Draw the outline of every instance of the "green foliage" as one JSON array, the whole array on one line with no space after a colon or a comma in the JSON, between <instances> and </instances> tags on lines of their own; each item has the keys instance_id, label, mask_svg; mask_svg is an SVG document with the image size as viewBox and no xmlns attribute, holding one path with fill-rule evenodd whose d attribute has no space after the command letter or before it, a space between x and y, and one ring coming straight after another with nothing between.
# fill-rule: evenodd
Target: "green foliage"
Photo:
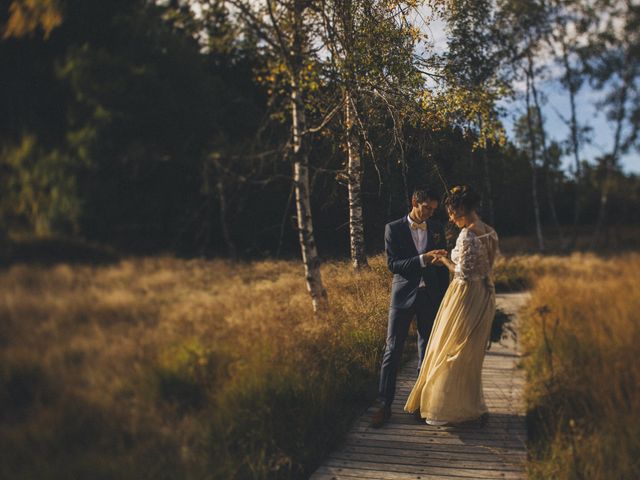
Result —
<instances>
[{"instance_id":1,"label":"green foliage","mask_svg":"<svg viewBox=\"0 0 640 480\"><path fill-rule=\"evenodd\" d=\"M379 334L364 343L362 337L355 343L340 333L341 342L331 341L331 348L321 350L310 345L304 346L300 353L305 356L292 363L292 351L279 359L266 354L261 360L251 362L252 370L246 372L226 391L218 406L226 415L219 416L212 432L215 455L213 463L220 478L305 478L349 426L350 422L375 391L381 339ZM375 350L377 354L367 357L367 350Z\"/></svg>"},{"instance_id":2,"label":"green foliage","mask_svg":"<svg viewBox=\"0 0 640 480\"><path fill-rule=\"evenodd\" d=\"M196 339L192 339L183 342L167 350L161 354L154 371L156 382L157 395L160 400L175 405L179 413L192 409L199 409L203 407L213 391L221 388L230 375L229 369L231 364L237 360L237 355L225 350L220 346L206 346Z\"/></svg>"},{"instance_id":3,"label":"green foliage","mask_svg":"<svg viewBox=\"0 0 640 480\"><path fill-rule=\"evenodd\" d=\"M516 259L509 259L498 265L495 271L495 282L496 290L502 292L509 292L526 290L531 287L532 283L531 273L526 265Z\"/></svg>"},{"instance_id":4,"label":"green foliage","mask_svg":"<svg viewBox=\"0 0 640 480\"><path fill-rule=\"evenodd\" d=\"M66 235L101 242L131 252L169 250L189 254L221 254L229 249L220 226L224 219L235 250L243 256L298 255L297 234L291 202L291 173L286 158L289 139L287 65L277 59L257 33L230 15L228 2L213 0L197 17L184 2L69 0L62 4L62 21L46 38L41 35L12 36L0 42L1 78L0 157L0 237ZM324 8L306 9L305 30L312 40L333 45L331 57L321 56L308 43L298 76L305 95L308 127L319 126L341 99L345 86L352 86L364 168L363 189L365 231L369 250L381 250L383 224L405 213L410 189L421 183L443 190L436 168L448 182L491 185L494 225L502 235L530 233L532 224L531 171L524 142L506 143L496 103L507 93L515 74L511 55L523 55L527 36L536 41L548 32L543 19L558 19L537 2L501 2L495 12L488 2L437 2L435 13L449 25L450 54L443 57L428 49L428 38L407 13L422 2L348 2L325 2ZM587 164L580 179L565 176L557 164L564 152L556 145L550 145L549 182L539 185L540 199L551 189L561 223L572 223L576 195L581 208L579 223L588 224L595 218L602 185L610 185L608 226L638 221L638 177L623 174L609 155L607 165ZM342 256L348 251L347 192L336 179L344 178L344 130L337 113L321 132L309 134L314 228L322 256ZM546 203L540 206L543 224L551 220ZM322 14L336 10L346 14L321 21ZM635 137L629 135L620 146L630 150ZM608 43L597 37L602 60ZM633 101L629 96L627 118L634 118ZM225 219L220 209L222 194L226 205ZM513 32L513 43L501 41ZM631 48L636 37L631 36L625 45ZM418 57L410 55L417 48L424 54ZM609 80L618 78L611 68Z\"/></svg>"},{"instance_id":5,"label":"green foliage","mask_svg":"<svg viewBox=\"0 0 640 480\"><path fill-rule=\"evenodd\" d=\"M71 158L58 150L46 151L39 145L36 136L23 136L19 144L12 146L5 146L0 153L0 167L3 196L0 202L0 225L18 225L22 231L41 237L57 232L72 234L78 233L78 219L80 214L81 202L78 196L75 174L78 165Z\"/></svg>"}]
</instances>

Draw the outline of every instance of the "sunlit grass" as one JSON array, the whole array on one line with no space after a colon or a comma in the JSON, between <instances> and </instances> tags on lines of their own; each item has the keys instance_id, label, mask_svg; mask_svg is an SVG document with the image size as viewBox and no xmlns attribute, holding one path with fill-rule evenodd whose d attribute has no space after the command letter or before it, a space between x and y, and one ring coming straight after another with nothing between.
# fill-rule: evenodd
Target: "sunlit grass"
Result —
<instances>
[{"instance_id":1,"label":"sunlit grass","mask_svg":"<svg viewBox=\"0 0 640 480\"><path fill-rule=\"evenodd\" d=\"M1 478L278 478L303 477L345 430L353 417L375 394L376 380L386 329L389 277L383 257L371 259L372 270L355 275L347 263L329 263L322 268L331 301L331 310L323 317L314 319L299 262L269 261L236 264L223 261L180 260L167 257L124 260L111 266L14 266L0 273L0 448Z\"/></svg>"},{"instance_id":2,"label":"sunlit grass","mask_svg":"<svg viewBox=\"0 0 640 480\"><path fill-rule=\"evenodd\" d=\"M16 264L0 272L0 478L22 479L265 478L305 478L327 451L341 438L356 414L374 398L385 334L390 282L383 255L371 258L371 270L356 274L345 261L322 266L332 308L324 317L314 318L299 262L273 261L241 263L156 257L125 260L100 266L58 264L50 267ZM586 253L566 257L518 256L500 258L496 273L497 286L504 290L535 288L524 337L530 385L527 392L535 440L531 473L536 478L620 478L637 470L640 367L634 355L640 340L637 322L640 255L605 260ZM606 468L619 468L617 476L606 477ZM409 341L404 353L416 354Z\"/></svg>"},{"instance_id":3,"label":"sunlit grass","mask_svg":"<svg viewBox=\"0 0 640 480\"><path fill-rule=\"evenodd\" d=\"M525 351L529 354L524 363L528 374L527 399L530 419L531 457L529 469L531 478L550 479L640 479L640 361L638 355L640 340L640 254L629 254L615 258L603 259L592 256L573 256L558 264L548 258L547 270L536 280L532 299L524 325L523 338Z\"/></svg>"}]
</instances>

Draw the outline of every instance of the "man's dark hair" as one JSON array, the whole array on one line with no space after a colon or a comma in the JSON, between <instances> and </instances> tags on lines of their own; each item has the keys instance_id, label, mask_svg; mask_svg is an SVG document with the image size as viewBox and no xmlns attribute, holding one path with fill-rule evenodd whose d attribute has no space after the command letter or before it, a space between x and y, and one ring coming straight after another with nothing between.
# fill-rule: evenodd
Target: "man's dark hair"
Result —
<instances>
[{"instance_id":1,"label":"man's dark hair","mask_svg":"<svg viewBox=\"0 0 640 480\"><path fill-rule=\"evenodd\" d=\"M440 201L438 196L434 190L424 187L415 188L413 193L412 198L416 200L417 203L421 203L425 202L429 200L433 200Z\"/></svg>"}]
</instances>

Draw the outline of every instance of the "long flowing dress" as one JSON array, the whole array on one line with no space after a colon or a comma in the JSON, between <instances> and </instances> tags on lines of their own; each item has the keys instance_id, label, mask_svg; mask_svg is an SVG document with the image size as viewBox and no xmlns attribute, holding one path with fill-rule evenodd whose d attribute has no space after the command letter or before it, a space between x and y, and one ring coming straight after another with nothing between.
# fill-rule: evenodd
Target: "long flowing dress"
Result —
<instances>
[{"instance_id":1,"label":"long flowing dress","mask_svg":"<svg viewBox=\"0 0 640 480\"><path fill-rule=\"evenodd\" d=\"M455 265L453 278L444 297L436 317L418 379L409 396L405 406L405 411L412 413L419 409L421 417L428 421L455 423L476 419L487 411L482 388L481 372L487 343L495 313L495 290L492 278L493 264L498 251L498 237L494 229L480 236L467 228L462 228L450 257Z\"/></svg>"}]
</instances>

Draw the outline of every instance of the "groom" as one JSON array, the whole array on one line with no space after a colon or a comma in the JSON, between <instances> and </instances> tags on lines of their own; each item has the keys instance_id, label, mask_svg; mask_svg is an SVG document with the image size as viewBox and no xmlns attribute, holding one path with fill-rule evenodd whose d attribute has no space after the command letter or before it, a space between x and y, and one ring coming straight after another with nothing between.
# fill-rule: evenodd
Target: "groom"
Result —
<instances>
[{"instance_id":1,"label":"groom","mask_svg":"<svg viewBox=\"0 0 640 480\"><path fill-rule=\"evenodd\" d=\"M422 363L436 314L449 283L449 273L446 267L433 265L431 262L438 251L446 249L446 242L443 226L438 222L430 219L438 206L438 199L434 192L426 189L416 189L412 196L412 209L408 215L386 225L385 230L385 245L388 268L394 274L392 283L386 346L381 368L378 404L374 412L371 425L378 429L389 419L396 388L396 378L410 324L415 315L417 322L419 367Z\"/></svg>"}]
</instances>

